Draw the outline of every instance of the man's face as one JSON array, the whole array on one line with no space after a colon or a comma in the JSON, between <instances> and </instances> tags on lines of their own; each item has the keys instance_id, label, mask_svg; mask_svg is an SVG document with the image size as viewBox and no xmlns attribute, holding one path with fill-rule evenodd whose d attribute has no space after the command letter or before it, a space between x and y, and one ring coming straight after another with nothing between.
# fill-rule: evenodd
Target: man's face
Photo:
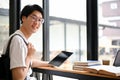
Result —
<instances>
[{"instance_id":1,"label":"man's face","mask_svg":"<svg viewBox=\"0 0 120 80\"><path fill-rule=\"evenodd\" d=\"M35 11L28 16L29 17L24 17L22 18L23 22L23 25L28 32L29 30L29 33L35 33L37 30L38 32L38 30L40 26L44 21L43 17L42 19L42 15L39 11Z\"/></svg>"}]
</instances>

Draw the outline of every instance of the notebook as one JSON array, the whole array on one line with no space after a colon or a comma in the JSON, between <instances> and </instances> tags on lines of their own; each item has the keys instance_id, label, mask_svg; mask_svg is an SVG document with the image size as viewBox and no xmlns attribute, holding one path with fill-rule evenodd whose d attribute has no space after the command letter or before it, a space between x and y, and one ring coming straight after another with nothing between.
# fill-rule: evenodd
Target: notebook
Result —
<instances>
[{"instance_id":1,"label":"notebook","mask_svg":"<svg viewBox=\"0 0 120 80\"><path fill-rule=\"evenodd\" d=\"M56 56L56 57L52 59L49 63L50 64L53 66L57 66L58 67L66 61L73 53L74 52L62 51Z\"/></svg>"},{"instance_id":2,"label":"notebook","mask_svg":"<svg viewBox=\"0 0 120 80\"><path fill-rule=\"evenodd\" d=\"M118 50L114 61L113 64L113 66L120 66L120 50Z\"/></svg>"}]
</instances>

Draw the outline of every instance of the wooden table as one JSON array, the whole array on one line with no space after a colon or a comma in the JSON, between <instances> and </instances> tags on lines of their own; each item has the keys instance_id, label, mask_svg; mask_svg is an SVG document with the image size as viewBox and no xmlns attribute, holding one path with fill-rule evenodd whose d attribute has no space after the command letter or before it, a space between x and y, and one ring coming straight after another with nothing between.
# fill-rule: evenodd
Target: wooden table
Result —
<instances>
[{"instance_id":1,"label":"wooden table","mask_svg":"<svg viewBox=\"0 0 120 80\"><path fill-rule=\"evenodd\" d=\"M84 71L72 70L59 68L45 67L40 67L38 68L34 68L33 71L36 72L37 72L49 75L49 76L44 79L43 77L42 80L51 80L53 79L49 77L52 75L62 76L65 77L74 78L80 80L120 80L120 77L116 77L112 76L103 75L91 73Z\"/></svg>"}]
</instances>

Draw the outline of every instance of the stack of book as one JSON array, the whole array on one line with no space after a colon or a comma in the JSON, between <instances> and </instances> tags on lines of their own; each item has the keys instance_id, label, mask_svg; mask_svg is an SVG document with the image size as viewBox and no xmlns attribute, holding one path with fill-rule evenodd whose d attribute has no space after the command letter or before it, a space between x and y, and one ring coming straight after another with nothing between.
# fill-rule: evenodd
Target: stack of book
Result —
<instances>
[{"instance_id":1,"label":"stack of book","mask_svg":"<svg viewBox=\"0 0 120 80\"><path fill-rule=\"evenodd\" d=\"M97 61L91 60L89 61L75 61L73 65L73 70L83 70L84 67L94 66L99 65L101 65L100 61Z\"/></svg>"}]
</instances>

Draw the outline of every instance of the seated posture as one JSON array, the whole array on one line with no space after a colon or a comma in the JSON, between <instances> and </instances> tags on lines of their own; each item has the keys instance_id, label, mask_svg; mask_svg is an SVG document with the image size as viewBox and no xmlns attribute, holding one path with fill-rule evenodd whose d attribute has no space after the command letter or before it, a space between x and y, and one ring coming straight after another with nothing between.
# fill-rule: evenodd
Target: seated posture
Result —
<instances>
[{"instance_id":1,"label":"seated posture","mask_svg":"<svg viewBox=\"0 0 120 80\"><path fill-rule=\"evenodd\" d=\"M37 59L33 59L33 57L35 53L36 50L35 49L33 45L31 44L33 43L29 43L28 40L33 33L37 32L41 25L44 21L43 16L43 9L39 6L35 4L33 5L26 5L21 12L21 18L20 16L21 21L21 25L19 30L15 31L10 37L15 34L18 34L22 36L23 38L23 39L19 36L18 35L14 36L11 42L10 49L10 68L12 72L12 80L35 80L30 76L32 72L31 66L32 67L49 66L50 66L47 62L38 60ZM27 42L27 45L24 43ZM5 53L5 48L4 51Z\"/></svg>"}]
</instances>

